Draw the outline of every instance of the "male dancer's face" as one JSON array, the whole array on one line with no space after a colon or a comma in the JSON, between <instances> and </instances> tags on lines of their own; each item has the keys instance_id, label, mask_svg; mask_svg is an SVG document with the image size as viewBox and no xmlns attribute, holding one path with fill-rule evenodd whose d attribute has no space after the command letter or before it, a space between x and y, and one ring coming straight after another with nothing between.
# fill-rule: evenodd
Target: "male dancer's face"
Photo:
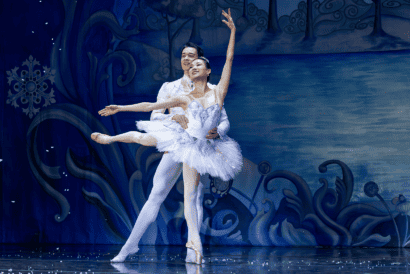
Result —
<instances>
[{"instance_id":1,"label":"male dancer's face","mask_svg":"<svg viewBox=\"0 0 410 274\"><path fill-rule=\"evenodd\" d=\"M198 57L197 51L195 48L191 47L187 47L183 49L181 59L181 64L183 71L187 73L189 70L191 66L192 61L196 60Z\"/></svg>"}]
</instances>

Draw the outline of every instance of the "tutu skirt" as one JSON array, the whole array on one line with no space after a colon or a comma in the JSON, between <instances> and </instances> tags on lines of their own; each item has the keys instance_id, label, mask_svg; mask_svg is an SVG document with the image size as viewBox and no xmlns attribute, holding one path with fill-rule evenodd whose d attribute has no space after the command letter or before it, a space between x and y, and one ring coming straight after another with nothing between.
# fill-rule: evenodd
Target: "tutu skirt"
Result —
<instances>
[{"instance_id":1,"label":"tutu skirt","mask_svg":"<svg viewBox=\"0 0 410 274\"><path fill-rule=\"evenodd\" d=\"M174 121L137 121L137 128L146 132L157 139L157 149L162 152L168 151L175 161L188 164L190 167L194 168L202 175L207 173L214 177L218 177L225 181L227 181L234 178L236 174L240 172L243 164L242 154L239 146L237 142L227 136L222 139L210 140L204 138L197 138L190 135L179 124Z\"/></svg>"}]
</instances>

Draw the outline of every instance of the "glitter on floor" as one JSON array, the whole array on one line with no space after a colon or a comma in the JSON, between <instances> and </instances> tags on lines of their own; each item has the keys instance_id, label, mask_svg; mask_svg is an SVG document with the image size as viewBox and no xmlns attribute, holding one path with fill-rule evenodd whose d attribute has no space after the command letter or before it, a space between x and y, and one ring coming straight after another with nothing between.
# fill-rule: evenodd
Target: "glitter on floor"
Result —
<instances>
[{"instance_id":1,"label":"glitter on floor","mask_svg":"<svg viewBox=\"0 0 410 274\"><path fill-rule=\"evenodd\" d=\"M44 246L12 245L0 245L0 274L16 273L119 273L154 273L158 274L179 273L216 273L220 274L229 273L340 273L410 273L410 250L402 248L289 248L267 247L205 247L205 254L206 264L199 266L184 263L186 249L181 246L141 246L139 252L127 259L125 263L110 264L110 260L119 252L121 246L97 245L48 245Z\"/></svg>"}]
</instances>

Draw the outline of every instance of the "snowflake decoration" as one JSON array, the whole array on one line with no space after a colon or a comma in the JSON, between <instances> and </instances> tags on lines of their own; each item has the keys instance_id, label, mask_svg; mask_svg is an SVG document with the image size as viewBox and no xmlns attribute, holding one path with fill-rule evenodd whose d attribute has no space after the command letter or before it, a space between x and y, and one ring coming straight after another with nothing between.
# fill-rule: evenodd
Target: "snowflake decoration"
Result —
<instances>
[{"instance_id":1,"label":"snowflake decoration","mask_svg":"<svg viewBox=\"0 0 410 274\"><path fill-rule=\"evenodd\" d=\"M23 108L23 112L31 118L36 114L39 113L40 108L35 108L34 104L40 104L43 98L45 102L43 106L44 107L56 102L53 89L47 94L48 84L44 81L49 80L54 85L55 71L43 66L44 75L42 75L40 70L34 70L34 66L41 64L30 55L28 59L21 64L28 67L28 70L22 70L19 77L17 73L18 67L6 72L8 76L8 84L11 85L14 81L13 90L18 93L13 93L10 89L8 92L7 104L10 104L16 108L20 106L16 102L19 98L22 104L29 104L27 108Z\"/></svg>"}]
</instances>

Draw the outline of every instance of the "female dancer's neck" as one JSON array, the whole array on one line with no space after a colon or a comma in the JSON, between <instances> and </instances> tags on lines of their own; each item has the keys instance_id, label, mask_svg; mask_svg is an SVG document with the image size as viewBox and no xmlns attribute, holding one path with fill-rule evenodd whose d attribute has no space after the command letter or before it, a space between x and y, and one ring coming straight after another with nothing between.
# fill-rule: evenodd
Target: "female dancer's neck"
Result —
<instances>
[{"instance_id":1,"label":"female dancer's neck","mask_svg":"<svg viewBox=\"0 0 410 274\"><path fill-rule=\"evenodd\" d=\"M195 88L193 92L199 94L204 95L207 91L207 82L206 78L204 79L197 79L193 81Z\"/></svg>"}]
</instances>

